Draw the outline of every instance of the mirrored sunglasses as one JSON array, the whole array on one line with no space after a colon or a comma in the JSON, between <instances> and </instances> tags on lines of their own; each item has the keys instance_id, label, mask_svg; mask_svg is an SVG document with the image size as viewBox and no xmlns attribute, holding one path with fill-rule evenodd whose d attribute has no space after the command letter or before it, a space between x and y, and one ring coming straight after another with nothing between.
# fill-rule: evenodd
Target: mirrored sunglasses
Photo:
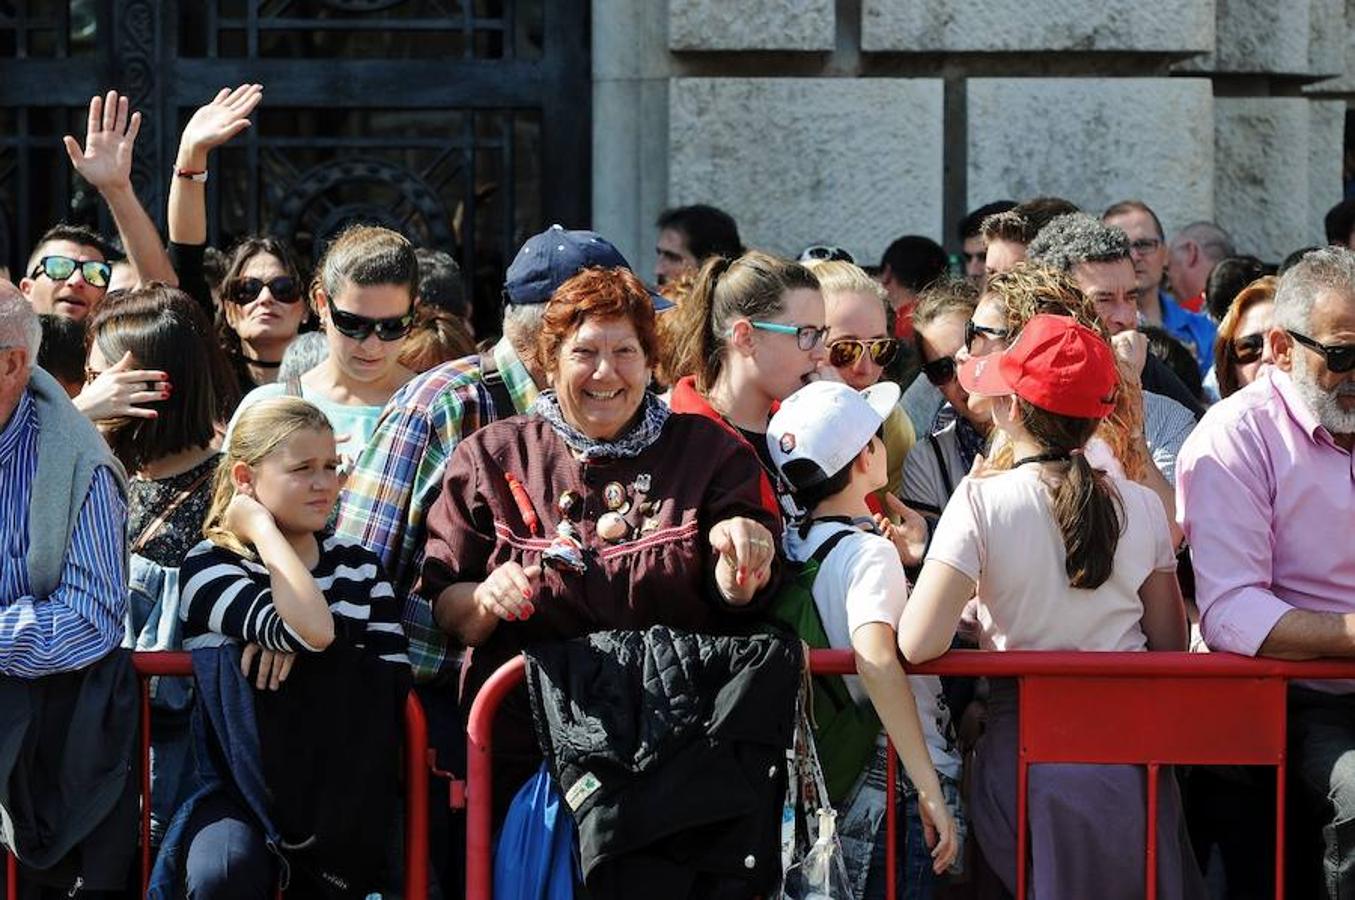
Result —
<instances>
[{"instance_id":1,"label":"mirrored sunglasses","mask_svg":"<svg viewBox=\"0 0 1355 900\"><path fill-rule=\"evenodd\" d=\"M112 267L109 263L95 260L81 261L65 256L50 255L40 258L30 277L36 277L41 273L55 281L64 281L73 275L77 268L81 271L82 278L93 287L106 288L110 282Z\"/></svg>"},{"instance_id":2,"label":"mirrored sunglasses","mask_svg":"<svg viewBox=\"0 0 1355 900\"><path fill-rule=\"evenodd\" d=\"M830 342L828 346L830 364L838 368L845 368L855 365L867 351L872 361L878 366L886 366L895 358L899 342L892 338L866 340L845 338Z\"/></svg>"}]
</instances>

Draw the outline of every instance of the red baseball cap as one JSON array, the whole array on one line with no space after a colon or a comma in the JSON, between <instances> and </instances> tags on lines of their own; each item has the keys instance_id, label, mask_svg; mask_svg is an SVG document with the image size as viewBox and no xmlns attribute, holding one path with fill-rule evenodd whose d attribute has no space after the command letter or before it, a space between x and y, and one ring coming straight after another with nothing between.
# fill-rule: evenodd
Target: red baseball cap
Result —
<instances>
[{"instance_id":1,"label":"red baseball cap","mask_svg":"<svg viewBox=\"0 0 1355 900\"><path fill-rule=\"evenodd\" d=\"M1039 408L1056 414L1079 418L1103 418L1114 409L1118 372L1114 356L1109 344L1096 333L1067 316L1043 314L1030 319L1012 344L1003 352L967 359L957 371L961 386L971 394L982 396L1002 396L1014 394Z\"/></svg>"}]
</instances>

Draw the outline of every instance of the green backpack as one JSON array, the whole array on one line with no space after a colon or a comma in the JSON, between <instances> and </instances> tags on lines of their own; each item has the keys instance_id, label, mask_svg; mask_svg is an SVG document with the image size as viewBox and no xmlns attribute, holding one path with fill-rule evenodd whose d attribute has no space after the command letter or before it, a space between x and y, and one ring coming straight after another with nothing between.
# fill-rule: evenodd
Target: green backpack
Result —
<instances>
[{"instance_id":1,"label":"green backpack","mask_svg":"<svg viewBox=\"0 0 1355 900\"><path fill-rule=\"evenodd\" d=\"M873 705L858 705L850 694L843 675L817 675L812 678L814 737L830 798L836 804L845 798L869 763L882 727ZM814 581L825 560L841 540L854 533L854 529L845 527L827 538L811 556L783 584L769 611L774 621L793 631L812 649L830 649L830 643L812 594Z\"/></svg>"}]
</instances>

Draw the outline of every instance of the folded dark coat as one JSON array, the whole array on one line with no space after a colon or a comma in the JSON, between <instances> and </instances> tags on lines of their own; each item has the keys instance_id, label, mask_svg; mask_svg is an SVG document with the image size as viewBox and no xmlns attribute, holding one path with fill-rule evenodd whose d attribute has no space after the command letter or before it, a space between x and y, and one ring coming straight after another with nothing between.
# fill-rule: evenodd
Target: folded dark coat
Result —
<instances>
[{"instance_id":1,"label":"folded dark coat","mask_svg":"<svg viewBox=\"0 0 1355 900\"><path fill-rule=\"evenodd\" d=\"M780 879L780 821L786 786L786 749L791 741L802 660L800 643L768 632L736 637L697 635L657 626L642 632L602 632L574 641L537 644L527 650L527 679L538 741L578 823L583 877L593 900L615 897L676 898L740 898L771 894Z\"/></svg>"},{"instance_id":2,"label":"folded dark coat","mask_svg":"<svg viewBox=\"0 0 1355 900\"><path fill-rule=\"evenodd\" d=\"M71 889L79 883L83 890L111 890L125 887L135 849L139 784L134 768L140 697L129 650L115 650L96 663L79 670L29 680L0 675L0 841L13 850L23 865L23 880Z\"/></svg>"}]
</instances>

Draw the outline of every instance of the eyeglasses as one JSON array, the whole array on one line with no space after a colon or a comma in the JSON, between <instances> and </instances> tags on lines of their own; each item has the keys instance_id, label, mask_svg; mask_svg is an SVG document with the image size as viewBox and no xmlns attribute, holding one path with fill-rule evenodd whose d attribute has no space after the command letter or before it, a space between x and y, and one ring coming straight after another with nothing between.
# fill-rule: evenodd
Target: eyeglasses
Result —
<instances>
[{"instance_id":1,"label":"eyeglasses","mask_svg":"<svg viewBox=\"0 0 1355 900\"><path fill-rule=\"evenodd\" d=\"M1236 338L1231 343L1235 363L1245 365L1258 361L1262 356L1265 338L1263 333L1255 333Z\"/></svg>"},{"instance_id":2,"label":"eyeglasses","mask_svg":"<svg viewBox=\"0 0 1355 900\"><path fill-rule=\"evenodd\" d=\"M1326 345L1318 342L1313 339L1292 330L1286 329L1287 333L1299 343L1323 356L1328 370L1335 374L1341 374L1355 369L1355 344Z\"/></svg>"},{"instance_id":3,"label":"eyeglasses","mask_svg":"<svg viewBox=\"0 0 1355 900\"><path fill-rule=\"evenodd\" d=\"M107 288L111 278L112 266L106 262L93 260L81 261L65 256L50 255L40 258L30 277L36 277L40 274L45 274L54 281L63 281L71 277L78 267L84 280L94 288Z\"/></svg>"},{"instance_id":4,"label":"eyeglasses","mask_svg":"<svg viewBox=\"0 0 1355 900\"><path fill-rule=\"evenodd\" d=\"M228 298L235 303L242 305L255 301L266 286L274 300L283 303L292 303L300 300L300 291L296 281L288 276L279 276L267 281L251 277L236 278L230 284L227 291Z\"/></svg>"},{"instance_id":5,"label":"eyeglasses","mask_svg":"<svg viewBox=\"0 0 1355 900\"><path fill-rule=\"evenodd\" d=\"M956 377L956 362L954 357L942 357L922 365L921 371L934 386L941 387L947 384Z\"/></svg>"},{"instance_id":6,"label":"eyeglasses","mask_svg":"<svg viewBox=\"0 0 1355 900\"><path fill-rule=\"evenodd\" d=\"M798 262L803 262L819 260L828 261L843 261L854 264L855 260L851 253L842 248L829 245L813 245L802 251L798 258Z\"/></svg>"},{"instance_id":7,"label":"eyeglasses","mask_svg":"<svg viewBox=\"0 0 1355 900\"><path fill-rule=\"evenodd\" d=\"M822 342L828 331L827 327L805 326L790 325L778 323L755 321L750 321L753 328L781 334L794 335L800 350L807 351L811 350Z\"/></svg>"},{"instance_id":8,"label":"eyeglasses","mask_svg":"<svg viewBox=\"0 0 1355 900\"><path fill-rule=\"evenodd\" d=\"M872 361L878 366L886 366L895 358L899 341L892 338L866 340L842 338L829 343L829 363L835 367L842 368L854 366L867 351Z\"/></svg>"},{"instance_id":9,"label":"eyeglasses","mask_svg":"<svg viewBox=\"0 0 1355 900\"><path fill-rule=\"evenodd\" d=\"M1153 238L1141 238L1130 242L1130 249L1133 254L1145 255L1153 252L1159 248L1163 242L1161 239Z\"/></svg>"},{"instance_id":10,"label":"eyeglasses","mask_svg":"<svg viewBox=\"0 0 1355 900\"><path fill-rule=\"evenodd\" d=\"M370 318L341 310L331 304L329 308L330 319L338 332L357 341L363 341L374 332L380 341L388 342L397 340L406 336L412 328L415 316L412 310L402 316L386 318Z\"/></svg>"},{"instance_id":11,"label":"eyeglasses","mask_svg":"<svg viewBox=\"0 0 1355 900\"><path fill-rule=\"evenodd\" d=\"M966 322L964 337L965 347L972 353L975 339L981 334L990 338L1004 340L1009 336L1009 330L979 325L971 320Z\"/></svg>"}]
</instances>

